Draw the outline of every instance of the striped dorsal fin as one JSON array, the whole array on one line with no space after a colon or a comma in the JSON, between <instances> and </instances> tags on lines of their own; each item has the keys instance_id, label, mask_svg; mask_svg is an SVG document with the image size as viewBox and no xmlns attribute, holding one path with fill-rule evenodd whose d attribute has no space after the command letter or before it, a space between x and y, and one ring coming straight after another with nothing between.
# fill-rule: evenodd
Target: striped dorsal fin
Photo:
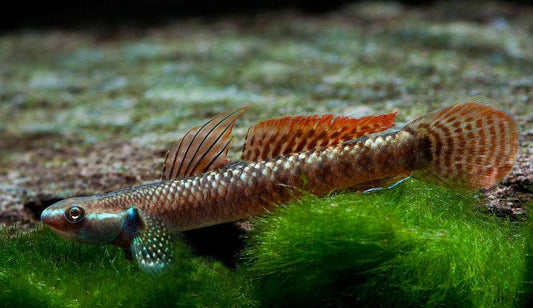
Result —
<instances>
[{"instance_id":1,"label":"striped dorsal fin","mask_svg":"<svg viewBox=\"0 0 533 308\"><path fill-rule=\"evenodd\" d=\"M191 129L180 139L167 152L163 169L162 179L167 180L195 175L220 168L228 163L226 158L229 145L232 139L231 132L235 121L244 111L248 107L244 107L233 111L224 112L200 126L197 126Z\"/></svg>"},{"instance_id":2,"label":"striped dorsal fin","mask_svg":"<svg viewBox=\"0 0 533 308\"><path fill-rule=\"evenodd\" d=\"M248 161L254 161L266 159L272 159L282 155L310 150L316 148L334 145L366 135L382 131L393 126L396 113L391 113L374 116L366 116L358 119L346 116L336 116L331 114L321 115L285 117L263 121L251 127L248 131L242 153L242 159Z\"/></svg>"}]
</instances>

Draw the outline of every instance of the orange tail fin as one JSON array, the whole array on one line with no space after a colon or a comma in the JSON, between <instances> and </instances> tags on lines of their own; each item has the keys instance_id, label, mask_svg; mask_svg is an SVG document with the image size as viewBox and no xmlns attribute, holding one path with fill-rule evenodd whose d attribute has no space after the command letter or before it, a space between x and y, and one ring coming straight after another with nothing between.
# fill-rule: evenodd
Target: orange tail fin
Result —
<instances>
[{"instance_id":1,"label":"orange tail fin","mask_svg":"<svg viewBox=\"0 0 533 308\"><path fill-rule=\"evenodd\" d=\"M515 121L503 111L497 110L485 105L486 103L495 104L490 99L482 97L464 98L458 103L436 111L413 121L406 126L403 130L416 134L421 146L421 150L425 157L417 170L413 172L413 177L435 184L451 188L462 189L473 189L492 186L504 178L511 169L515 161L518 148L519 129Z\"/></svg>"}]
</instances>

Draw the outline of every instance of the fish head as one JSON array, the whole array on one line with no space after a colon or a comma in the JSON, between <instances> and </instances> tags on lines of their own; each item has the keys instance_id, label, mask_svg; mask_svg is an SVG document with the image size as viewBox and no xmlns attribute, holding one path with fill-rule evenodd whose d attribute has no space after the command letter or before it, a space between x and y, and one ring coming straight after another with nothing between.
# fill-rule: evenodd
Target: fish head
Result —
<instances>
[{"instance_id":1,"label":"fish head","mask_svg":"<svg viewBox=\"0 0 533 308\"><path fill-rule=\"evenodd\" d=\"M123 211L103 206L97 196L91 197L81 197L65 199L54 204L44 210L41 215L41 221L52 229L53 232L69 240L75 240L88 243L105 244L112 242L121 233L125 214Z\"/></svg>"}]
</instances>

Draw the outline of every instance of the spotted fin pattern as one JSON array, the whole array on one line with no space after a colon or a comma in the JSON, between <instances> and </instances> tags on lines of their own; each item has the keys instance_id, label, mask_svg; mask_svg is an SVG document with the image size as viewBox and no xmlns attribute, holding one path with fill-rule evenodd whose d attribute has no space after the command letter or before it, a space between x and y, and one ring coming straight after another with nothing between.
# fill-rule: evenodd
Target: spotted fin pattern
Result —
<instances>
[{"instance_id":1,"label":"spotted fin pattern","mask_svg":"<svg viewBox=\"0 0 533 308\"><path fill-rule=\"evenodd\" d=\"M226 158L229 145L232 139L231 132L235 121L244 111L248 107L244 107L234 111L222 113L201 126L197 126L191 129L180 139L167 152L163 169L162 179L167 180L194 175L217 169L228 163Z\"/></svg>"},{"instance_id":2,"label":"spotted fin pattern","mask_svg":"<svg viewBox=\"0 0 533 308\"><path fill-rule=\"evenodd\" d=\"M139 235L135 236L131 244L131 251L132 255L137 262L140 268L146 273L155 274L159 273L168 268L172 261L173 243L173 239L171 234L164 224L148 217L143 217L142 220L143 229L137 231Z\"/></svg>"},{"instance_id":3,"label":"spotted fin pattern","mask_svg":"<svg viewBox=\"0 0 533 308\"><path fill-rule=\"evenodd\" d=\"M242 160L249 161L254 161L266 159L273 159L279 156L335 145L373 133L383 131L393 126L396 113L391 113L374 116L367 116L360 118L354 118L346 116L337 116L330 114L319 116L320 115L286 117L264 121L252 126L248 131L242 154Z\"/></svg>"},{"instance_id":4,"label":"spotted fin pattern","mask_svg":"<svg viewBox=\"0 0 533 308\"><path fill-rule=\"evenodd\" d=\"M407 125L403 130L414 133L420 141L422 147L419 153L427 156L427 165L414 172L413 177L446 187L458 189L473 189L492 186L505 177L512 167L516 158L518 147L519 128L514 120L503 111L494 109L486 105L496 103L484 97L463 98L459 103L441 109L415 120Z\"/></svg>"}]
</instances>

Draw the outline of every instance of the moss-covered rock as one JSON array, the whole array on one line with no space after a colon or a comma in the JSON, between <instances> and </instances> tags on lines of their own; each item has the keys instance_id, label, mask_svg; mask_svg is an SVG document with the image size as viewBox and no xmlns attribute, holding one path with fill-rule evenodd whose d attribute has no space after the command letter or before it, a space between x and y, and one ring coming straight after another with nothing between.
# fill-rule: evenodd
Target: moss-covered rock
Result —
<instances>
[{"instance_id":1,"label":"moss-covered rock","mask_svg":"<svg viewBox=\"0 0 533 308\"><path fill-rule=\"evenodd\" d=\"M386 191L369 193L360 195L342 194L322 199L310 197L294 206L279 209L269 217L259 218L247 253L248 267L243 267L258 284L258 294L265 306L275 305L307 304L313 306L422 306L511 307L518 303L523 292L530 292L523 283L528 274L526 264L528 230L525 225L499 219L480 210L476 196L447 191L410 180Z\"/></svg>"},{"instance_id":2,"label":"moss-covered rock","mask_svg":"<svg viewBox=\"0 0 533 308\"><path fill-rule=\"evenodd\" d=\"M254 230L248 237L248 244L237 270L233 272L215 261L193 256L182 242L178 242L173 269L155 278L145 274L122 256L122 252L116 247L89 245L67 242L42 229L31 232L10 234L10 229L0 230L0 302L8 306L25 306L82 307L94 305L139 307L152 306L289 306L294 305L327 306L436 306L511 307L524 304L531 293L528 260L530 231L525 224L502 219L486 213L480 205L479 196L452 192L413 180L409 180L391 189L361 194L340 194L320 198L309 196L294 204L281 207L271 214L254 220Z\"/></svg>"}]
</instances>

